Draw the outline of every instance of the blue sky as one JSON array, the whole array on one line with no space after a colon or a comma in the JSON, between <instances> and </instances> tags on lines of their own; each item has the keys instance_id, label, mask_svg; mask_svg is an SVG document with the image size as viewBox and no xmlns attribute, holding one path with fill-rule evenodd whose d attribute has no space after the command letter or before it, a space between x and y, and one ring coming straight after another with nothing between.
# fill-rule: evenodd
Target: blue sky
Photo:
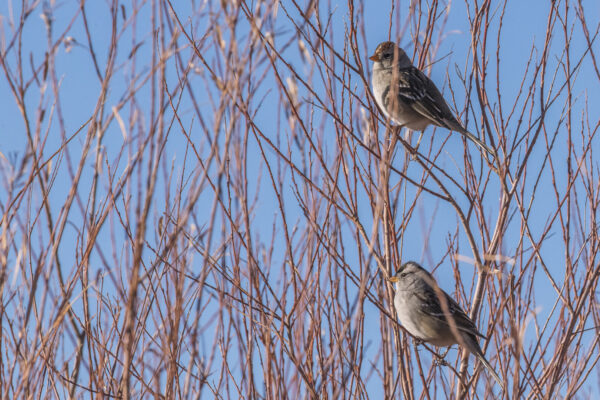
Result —
<instances>
[{"instance_id":1,"label":"blue sky","mask_svg":"<svg viewBox=\"0 0 600 400\"><path fill-rule=\"evenodd\" d=\"M26 95L27 110L35 111L40 103L47 112L39 129L47 140L40 158L44 160L51 156L62 144L59 118L63 118L66 136L71 135L88 120L97 103L100 84L88 51L84 28L76 2L50 3L54 40L74 21L67 35L76 39L70 51L62 44L55 54L60 100L53 97L49 83L33 84ZM455 289L455 273L444 253L455 232L459 255L472 256L456 214L451 206L430 196L421 195L416 217L411 220L402 241L401 257L433 265L446 260L435 273L443 288L452 293ZM537 59L543 45L549 5L541 2L511 1L506 8L501 37L499 81L502 89L502 104L505 109L512 107L530 52ZM465 92L457 74L473 69L470 54L471 37L465 2L451 2L441 43L429 74L448 98L448 82L452 85L458 110L464 110ZM142 61L152 56L152 34L148 23L151 7L143 6L135 29L129 27L119 39L118 68L106 101L105 115L127 95L127 87L134 74L145 74L149 64ZM252 234L267 246L273 231L281 232L278 205L257 143L250 137L247 170L260 171L260 185L249 185L249 197L260 199L253 213L254 219L268 223L252 223ZM106 132L103 143L106 166L119 176L127 166L128 157L120 153L123 143L130 156L142 144L145 130L150 128L151 87L146 83L135 98L143 121L132 131L123 132L118 123L113 122ZM0 151L6 160L21 160L27 148L23 119L3 74L0 83L0 144ZM255 123L275 140L288 129L286 120L275 114L281 103L273 76L269 75L254 91L255 97L264 99L257 108ZM593 125L600 115L595 106L600 100L599 82L590 61L586 60L578 73L573 92L576 97L571 114L578 117L588 106ZM379 42L389 39L390 2L368 2L364 22L367 43L359 43L359 49L367 48L368 52L361 55L363 64ZM24 64L39 65L48 50L42 7L37 7L24 26L22 55ZM173 177L188 179L199 169L190 163L188 141L176 124L170 131L162 163L173 165ZM109 13L105 2L85 2L100 70L108 63ZM462 159L463 142L458 135L430 128L424 132L423 146L440 146L441 138L447 139L439 166L453 176L459 176L462 164L455 165L453 159ZM541 181L543 195L532 199L537 205L530 218L533 234L540 234L556 204L549 185L550 173L546 171ZM59 213L72 182L64 159L55 158L52 164L56 178L48 195L53 209ZM100 241L124 243L115 258L121 262L111 271L118 276L127 277L127 235L112 228L119 225L115 214L100 232ZM336 52L344 52L344 33L350 23L346 1L333 4L329 30ZM563 241L558 231L544 242L542 250L557 281L561 282L565 250ZM414 48L414 26L403 27L409 4L401 2L395 5L399 18L393 18L392 37L412 55ZM185 95L179 112L184 124L194 135L192 141L206 152L207 137L195 115L192 102ZM174 197L177 191L176 179L161 175L158 181L161 189L154 198L151 224L156 225L166 207L168 194ZM202 33L207 15L190 11L201 4L179 2L178 12L185 26ZM547 279L541 273L535 282L540 314L548 313L557 296L548 287ZM205 110L214 107L205 89L202 66L189 76L190 83L198 88L196 94L200 108ZM367 302L365 306L367 331L365 342L379 340L379 310ZM274 23L277 46L285 43L295 30L281 8ZM298 224L306 223L290 184L284 191L289 221ZM85 204L76 204L82 209L70 219L63 243L78 243ZM493 221L498 211L499 183L492 178L486 201L486 218ZM285 53L298 74L306 77L315 71L301 58L294 44ZM325 118L321 110L309 107L310 93L301 87L299 95L307 119L319 125ZM520 240L519 225L516 220L501 245L507 256L512 256ZM8 21L11 10L17 15L19 4L0 3L5 47L12 34ZM570 41L573 61L586 50L580 27L576 23ZM82 194L91 191L94 156L89 154L79 190ZM201 229L203 212L212 206L213 196L208 191L201 194L196 204L196 217ZM307 148L299 149L289 140L280 144L284 154L289 150L297 163L312 154ZM333 158L337 149L335 129L330 120L322 125L332 134L323 141L327 154ZM583 4L591 26L597 26L600 15L600 2L588 1ZM65 265L73 269L79 260L77 252L65 244L59 250ZM562 40L555 40L550 49L550 71L562 62ZM359 218L370 232L373 213L363 193L359 199L363 206ZM495 65L496 44L488 42L490 89L496 84ZM271 260L275 266L285 265L286 252L281 242L275 241ZM353 235L349 226L345 239L349 266L358 256L358 250L352 245ZM529 162L532 169L544 165L544 146L538 146ZM471 289L472 265L458 263L469 295ZM108 273L100 256L94 252L91 267L93 273ZM557 105L547 119L547 126L556 126L563 110ZM72 155L82 148L85 135L80 133L69 145ZM566 139L554 149L555 160L565 161ZM34 248L41 251L48 237L35 235L30 238ZM170 87L174 88L179 78L172 67L166 77ZM412 163L407 174L418 179L423 169ZM129 63L132 43L138 44L136 65ZM12 50L4 61L13 69L18 59ZM32 191L33 210L40 206L41 193ZM367 96L361 80L353 76L356 91ZM475 115L469 112L469 129L476 129L477 113L475 109ZM99 192L105 194L111 183L101 179ZM299 16L292 6L283 2L295 22ZM557 168L557 179L566 181L566 169ZM237 37L248 35L247 25L241 24ZM131 116L126 106L119 115L126 122ZM275 165L278 159L273 151L267 149L267 156ZM210 347L213 338L208 333L201 346ZM202 263L198 255L193 268L200 273ZM150 264L155 255L147 250L143 255ZM372 396L376 397L379 382L373 379ZM61 102L62 115L56 115L55 101ZM18 162L5 162L1 168L17 167ZM415 192L415 187L404 188L409 199ZM117 296L113 284L106 284L111 295ZM148 242L158 242L160 238L148 234ZM487 319L485 302L480 325ZM315 85L314 90L323 95L326 89ZM516 124L514 120L508 127L509 137ZM407 33L400 38L394 33L405 29ZM25 80L34 75L25 67ZM398 176L392 176L393 185L402 181ZM459 197L461 206L467 206L467 199ZM404 158L403 150L398 150L396 158ZM379 347L372 345L372 351L374 358ZM0 200L5 203L6 195L0 193ZM496 29L497 19L492 21L492 30ZM383 127L379 125L379 139L383 134ZM527 338L535 338L532 328ZM320 4L323 11L328 7L324 2ZM131 16L130 4L124 7ZM215 70L219 72L219 63L215 61ZM216 140L224 140L221 131ZM453 348L450 359L458 352ZM503 12L499 5L495 13ZM11 254L13 264L17 254Z\"/></svg>"}]
</instances>

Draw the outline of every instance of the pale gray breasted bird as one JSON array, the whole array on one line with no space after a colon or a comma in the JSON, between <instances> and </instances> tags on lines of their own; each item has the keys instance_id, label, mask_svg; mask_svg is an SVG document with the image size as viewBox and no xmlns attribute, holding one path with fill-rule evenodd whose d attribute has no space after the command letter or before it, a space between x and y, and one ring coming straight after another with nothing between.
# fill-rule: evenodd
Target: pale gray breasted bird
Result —
<instances>
[{"instance_id":1,"label":"pale gray breasted bird","mask_svg":"<svg viewBox=\"0 0 600 400\"><path fill-rule=\"evenodd\" d=\"M464 128L452 113L442 95L435 85L424 73L414 66L405 51L392 42L384 42L379 44L374 53L370 58L374 62L372 74L372 87L375 98L379 106L386 116L396 123L407 128L418 131L422 131L430 124L456 131L460 133L475 143L488 153L494 157L494 152L483 142Z\"/></svg>"},{"instance_id":2,"label":"pale gray breasted bird","mask_svg":"<svg viewBox=\"0 0 600 400\"><path fill-rule=\"evenodd\" d=\"M403 327L413 336L418 339L436 346L446 347L456 344L460 345L476 356L503 389L503 382L484 356L478 342L478 337L486 338L477 329L474 323L455 301L445 292L440 289L432 275L415 262L404 263L399 269L395 275L387 279L394 283L395 289L394 304L398 318Z\"/></svg>"}]
</instances>

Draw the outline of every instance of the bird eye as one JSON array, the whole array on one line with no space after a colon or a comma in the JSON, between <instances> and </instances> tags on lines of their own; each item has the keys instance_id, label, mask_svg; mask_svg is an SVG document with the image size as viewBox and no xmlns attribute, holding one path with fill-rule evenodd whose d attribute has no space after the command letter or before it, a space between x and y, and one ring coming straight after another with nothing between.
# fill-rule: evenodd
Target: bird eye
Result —
<instances>
[{"instance_id":1,"label":"bird eye","mask_svg":"<svg viewBox=\"0 0 600 400\"><path fill-rule=\"evenodd\" d=\"M384 53L383 56L384 59L390 59L392 56L392 54L388 53Z\"/></svg>"}]
</instances>

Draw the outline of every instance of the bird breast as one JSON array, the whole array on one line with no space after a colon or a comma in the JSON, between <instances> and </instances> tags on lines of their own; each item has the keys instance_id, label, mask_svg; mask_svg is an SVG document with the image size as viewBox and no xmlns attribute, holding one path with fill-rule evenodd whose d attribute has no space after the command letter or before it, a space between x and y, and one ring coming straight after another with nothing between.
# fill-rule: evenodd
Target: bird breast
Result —
<instances>
[{"instance_id":1,"label":"bird breast","mask_svg":"<svg viewBox=\"0 0 600 400\"><path fill-rule=\"evenodd\" d=\"M420 300L417 296L411 295L412 291L410 290L398 290L395 295L394 302L398 318L403 327L413 336L433 345L443 347L450 346L457 343L448 326L443 320L437 319L425 314Z\"/></svg>"},{"instance_id":2,"label":"bird breast","mask_svg":"<svg viewBox=\"0 0 600 400\"><path fill-rule=\"evenodd\" d=\"M392 68L386 68L379 63L375 63L377 64L373 70L372 81L373 94L380 108L387 118L391 119L395 123L409 129L420 131L424 130L431 122L426 118L412 108L410 104L404 102L394 92L395 88L391 87L390 83L392 79L391 75L393 72Z\"/></svg>"}]
</instances>

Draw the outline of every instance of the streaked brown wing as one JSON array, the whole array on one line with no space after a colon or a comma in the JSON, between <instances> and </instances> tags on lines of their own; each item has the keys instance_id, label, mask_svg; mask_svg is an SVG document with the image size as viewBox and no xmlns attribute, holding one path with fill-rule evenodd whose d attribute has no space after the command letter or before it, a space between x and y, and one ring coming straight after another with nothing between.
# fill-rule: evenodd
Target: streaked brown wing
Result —
<instances>
[{"instance_id":1,"label":"streaked brown wing","mask_svg":"<svg viewBox=\"0 0 600 400\"><path fill-rule=\"evenodd\" d=\"M453 299L446 293L440 289L439 293L445 297L451 316L454 320L457 328L458 329L472 335L484 338L486 337L478 331L475 325L469 317ZM429 290L425 290L414 294L420 299L421 311L443 322L449 326L447 317L442 308L438 295L433 288L430 287Z\"/></svg>"},{"instance_id":2,"label":"streaked brown wing","mask_svg":"<svg viewBox=\"0 0 600 400\"><path fill-rule=\"evenodd\" d=\"M430 120L435 124L453 130L463 131L464 129L455 118L443 97L433 82L420 70L413 66L401 70L399 76L398 95L404 102L408 104L417 112Z\"/></svg>"}]
</instances>

